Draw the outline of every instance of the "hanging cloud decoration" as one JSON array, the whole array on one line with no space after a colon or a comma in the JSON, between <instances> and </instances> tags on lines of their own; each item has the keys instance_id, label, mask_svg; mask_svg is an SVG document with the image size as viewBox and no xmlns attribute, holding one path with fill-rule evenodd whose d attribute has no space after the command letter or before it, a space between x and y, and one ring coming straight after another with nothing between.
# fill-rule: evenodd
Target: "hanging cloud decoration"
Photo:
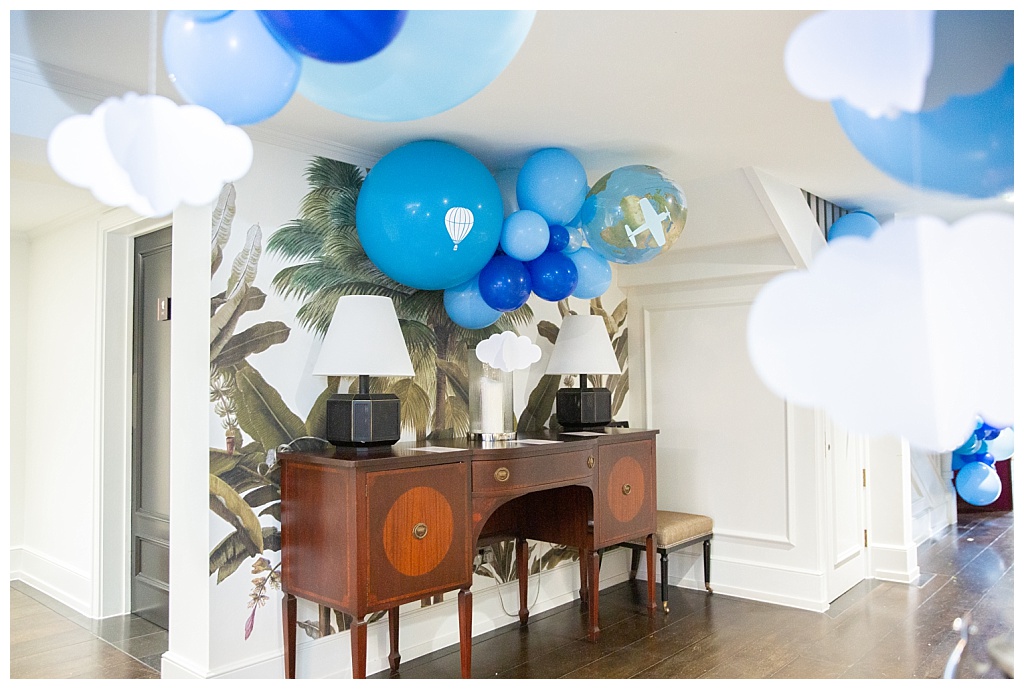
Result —
<instances>
[{"instance_id":1,"label":"hanging cloud decoration","mask_svg":"<svg viewBox=\"0 0 1024 689\"><path fill-rule=\"evenodd\" d=\"M748 320L748 350L755 369L770 391L800 406L822 408L847 429L869 435L897 435L922 448L940 452L955 449L975 430L977 414L998 428L1013 425L1013 217L983 212L949 225L940 219L926 216L896 220L883 225L869 240L858 236L838 238L819 253L809 270L783 274L765 285L753 303Z\"/></svg>"},{"instance_id":2,"label":"hanging cloud decoration","mask_svg":"<svg viewBox=\"0 0 1024 689\"><path fill-rule=\"evenodd\" d=\"M247 173L253 158L252 144L246 133L238 127L227 125L212 111L197 105L180 106L161 96L128 93L122 98L108 98L88 115L74 115L58 124L48 140L48 155L51 166L62 179L77 186L88 188L99 201L110 206L127 206L144 217L170 214L180 203L203 205L216 199L224 183L238 180Z\"/></svg>"},{"instance_id":3,"label":"hanging cloud decoration","mask_svg":"<svg viewBox=\"0 0 1024 689\"><path fill-rule=\"evenodd\" d=\"M525 336L517 336L514 332L504 331L478 343L475 350L477 358L482 362L492 367L508 372L527 368L541 359L541 348Z\"/></svg>"},{"instance_id":4,"label":"hanging cloud decoration","mask_svg":"<svg viewBox=\"0 0 1024 689\"><path fill-rule=\"evenodd\" d=\"M791 83L798 92L814 100L842 100L873 117L895 117L901 112L919 112L924 101L927 82L933 59L935 10L885 11L834 10L817 13L800 24L789 37L784 54L785 69Z\"/></svg>"}]
</instances>

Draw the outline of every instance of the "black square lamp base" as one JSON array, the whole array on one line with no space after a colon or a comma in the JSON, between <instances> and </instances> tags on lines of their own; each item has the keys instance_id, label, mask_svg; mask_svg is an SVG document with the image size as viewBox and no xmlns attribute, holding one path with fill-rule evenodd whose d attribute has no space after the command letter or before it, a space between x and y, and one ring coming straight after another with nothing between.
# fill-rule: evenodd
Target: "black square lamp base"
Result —
<instances>
[{"instance_id":1,"label":"black square lamp base","mask_svg":"<svg viewBox=\"0 0 1024 689\"><path fill-rule=\"evenodd\" d=\"M400 408L398 398L392 394L334 394L327 400L326 411L326 439L335 446L363 447L391 445L397 442L401 436Z\"/></svg>"},{"instance_id":2,"label":"black square lamp base","mask_svg":"<svg viewBox=\"0 0 1024 689\"><path fill-rule=\"evenodd\" d=\"M611 407L611 394L608 388L564 388L558 390L556 394L556 419L561 426L568 429L602 427L610 423L612 418Z\"/></svg>"}]
</instances>

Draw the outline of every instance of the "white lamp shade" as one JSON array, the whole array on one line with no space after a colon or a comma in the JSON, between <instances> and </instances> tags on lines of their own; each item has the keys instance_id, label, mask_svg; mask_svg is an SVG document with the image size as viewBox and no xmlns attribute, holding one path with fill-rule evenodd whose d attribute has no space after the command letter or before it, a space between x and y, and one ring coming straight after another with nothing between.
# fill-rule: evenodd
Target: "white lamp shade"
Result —
<instances>
[{"instance_id":1,"label":"white lamp shade","mask_svg":"<svg viewBox=\"0 0 1024 689\"><path fill-rule=\"evenodd\" d=\"M621 373L603 318L597 315L569 315L564 318L546 370L546 374L617 374Z\"/></svg>"},{"instance_id":2,"label":"white lamp shade","mask_svg":"<svg viewBox=\"0 0 1024 689\"><path fill-rule=\"evenodd\" d=\"M361 375L411 377L415 374L392 301L389 297L364 295L352 295L340 297L336 309L313 370L313 375L336 376L352 376Z\"/></svg>"}]
</instances>

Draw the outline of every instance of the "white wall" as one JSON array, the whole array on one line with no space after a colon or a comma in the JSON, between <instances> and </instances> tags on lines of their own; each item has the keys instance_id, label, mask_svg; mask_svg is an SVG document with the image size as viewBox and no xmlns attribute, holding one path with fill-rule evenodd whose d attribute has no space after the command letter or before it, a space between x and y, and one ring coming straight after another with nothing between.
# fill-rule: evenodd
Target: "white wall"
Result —
<instances>
[{"instance_id":1,"label":"white wall","mask_svg":"<svg viewBox=\"0 0 1024 689\"><path fill-rule=\"evenodd\" d=\"M28 344L28 273L29 243L26 235L12 235L10 239L9 333L10 337L9 362L9 391L10 484L12 488L24 485L25 478L27 414L24 402L27 391L27 373L24 365ZM20 562L15 562L15 553L22 553L25 500L22 490L10 490L10 523L11 571L21 569Z\"/></svg>"}]
</instances>

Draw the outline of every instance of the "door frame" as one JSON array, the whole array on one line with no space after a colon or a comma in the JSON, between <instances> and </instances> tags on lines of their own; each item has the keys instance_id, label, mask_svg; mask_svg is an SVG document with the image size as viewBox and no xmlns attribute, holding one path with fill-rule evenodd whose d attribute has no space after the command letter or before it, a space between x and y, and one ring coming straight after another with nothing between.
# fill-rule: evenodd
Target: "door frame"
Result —
<instances>
[{"instance_id":1,"label":"door frame","mask_svg":"<svg viewBox=\"0 0 1024 689\"><path fill-rule=\"evenodd\" d=\"M142 218L123 207L103 214L97 221L99 290L97 311L100 319L95 367L98 384L95 424L93 525L92 606L93 616L100 619L130 613L130 548L132 432L132 385L134 290L134 238L171 225L171 218Z\"/></svg>"}]
</instances>

